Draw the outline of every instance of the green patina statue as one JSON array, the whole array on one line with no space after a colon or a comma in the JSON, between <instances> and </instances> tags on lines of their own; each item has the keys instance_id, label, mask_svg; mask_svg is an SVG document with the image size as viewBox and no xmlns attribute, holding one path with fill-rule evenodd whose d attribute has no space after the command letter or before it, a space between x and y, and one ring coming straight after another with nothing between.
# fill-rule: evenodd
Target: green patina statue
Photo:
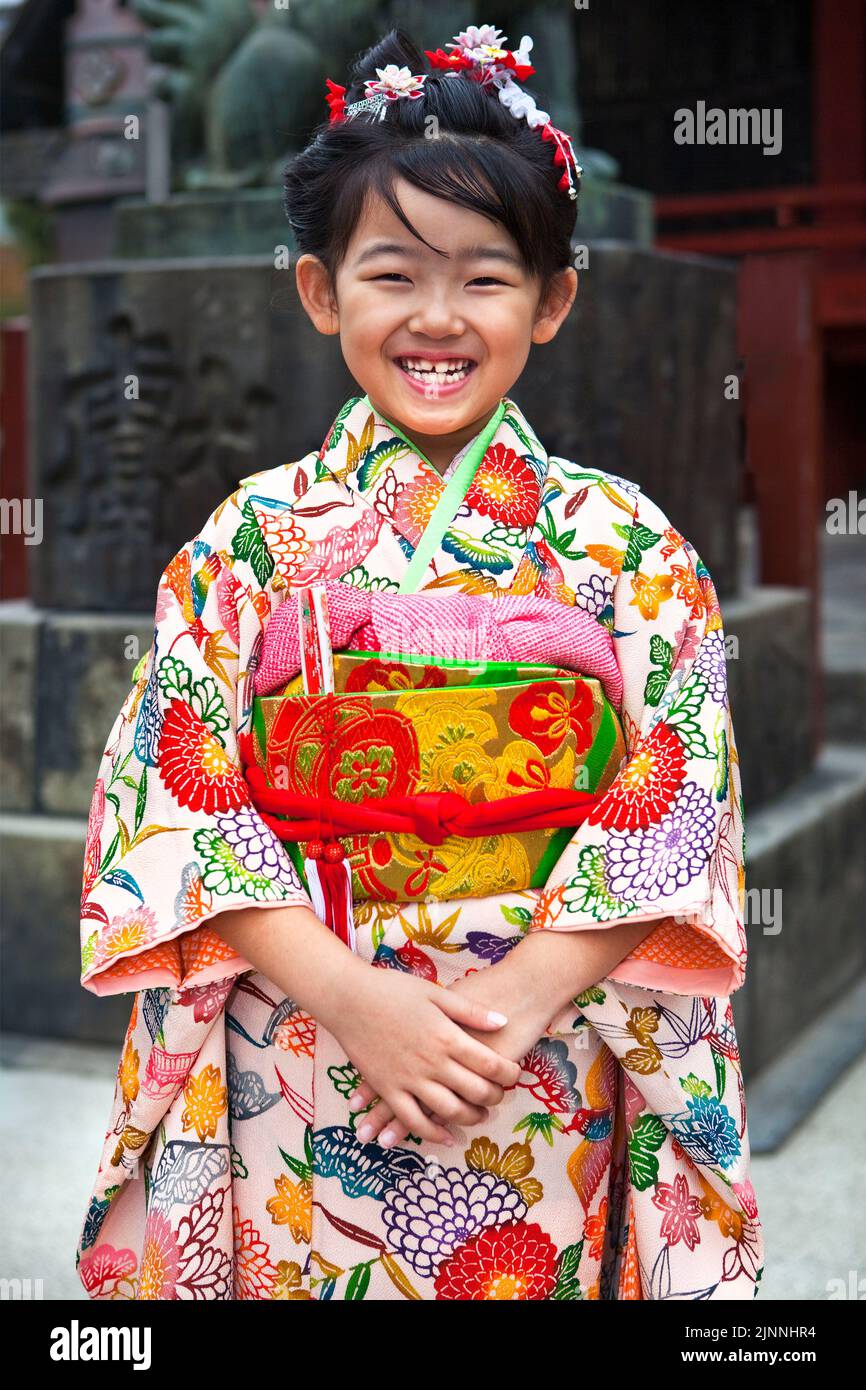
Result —
<instances>
[{"instance_id":1,"label":"green patina statue","mask_svg":"<svg viewBox=\"0 0 866 1390\"><path fill-rule=\"evenodd\" d=\"M176 184L188 189L248 187L271 184L289 154L303 145L311 129L326 117L325 77L344 82L350 62L394 25L404 28L422 48L444 47L457 32L471 24L493 22L487 8L471 0L437 0L436 6L414 0L225 0L132 0L133 9L148 27L148 51L154 66L154 93L170 103L172 110L172 160ZM566 7L497 0L495 22L515 47L524 33L531 33L547 106L555 123L571 133L577 149L580 143L575 15ZM580 156L587 171L610 176L616 172L613 160L582 148Z\"/></svg>"}]
</instances>

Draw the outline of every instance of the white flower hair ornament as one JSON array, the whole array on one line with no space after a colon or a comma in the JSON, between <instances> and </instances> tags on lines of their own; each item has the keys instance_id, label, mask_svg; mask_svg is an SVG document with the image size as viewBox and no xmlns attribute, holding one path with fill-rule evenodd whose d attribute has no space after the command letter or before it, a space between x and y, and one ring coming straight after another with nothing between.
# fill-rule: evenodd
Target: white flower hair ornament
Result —
<instances>
[{"instance_id":1,"label":"white flower hair ornament","mask_svg":"<svg viewBox=\"0 0 866 1390\"><path fill-rule=\"evenodd\" d=\"M576 180L582 172L567 134L553 126L548 112L540 109L532 96L518 85L536 70L528 63L534 40L528 35L523 36L517 50L510 51L501 44L505 36L493 25L473 26L462 31L446 46L451 52L424 50L431 66L456 76L463 74L485 86L496 86L500 101L516 119L525 120L531 128L540 130L542 139L555 143L554 164L564 166L558 185L573 201L577 198ZM346 106L345 87L326 79L331 125L367 111L382 119L390 103L400 98L417 99L422 95L427 74L413 75L408 68L391 64L376 70L377 78L365 81L365 97Z\"/></svg>"},{"instance_id":2,"label":"white flower hair ornament","mask_svg":"<svg viewBox=\"0 0 866 1390\"><path fill-rule=\"evenodd\" d=\"M400 98L418 99L422 95L426 75L413 75L407 66L399 67L395 64L389 64L385 67L376 69L377 79L370 79L365 82L365 97L345 108L345 118L350 119L362 111L368 111L383 119L388 104Z\"/></svg>"}]
</instances>

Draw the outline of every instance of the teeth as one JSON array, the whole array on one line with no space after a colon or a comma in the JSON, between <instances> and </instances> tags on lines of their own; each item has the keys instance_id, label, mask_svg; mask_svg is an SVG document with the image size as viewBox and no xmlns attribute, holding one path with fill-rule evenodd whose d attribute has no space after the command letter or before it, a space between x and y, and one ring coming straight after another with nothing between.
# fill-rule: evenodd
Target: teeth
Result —
<instances>
[{"instance_id":1,"label":"teeth","mask_svg":"<svg viewBox=\"0 0 866 1390\"><path fill-rule=\"evenodd\" d=\"M470 359L453 359L446 363L435 364L426 359L402 358L397 361L406 372L416 380L422 383L442 385L464 379L475 364Z\"/></svg>"},{"instance_id":2,"label":"teeth","mask_svg":"<svg viewBox=\"0 0 866 1390\"><path fill-rule=\"evenodd\" d=\"M419 370L426 370L441 371L452 369L454 370L462 368L468 365L468 359L446 359L436 362L429 359L422 359L406 358L407 364Z\"/></svg>"}]
</instances>

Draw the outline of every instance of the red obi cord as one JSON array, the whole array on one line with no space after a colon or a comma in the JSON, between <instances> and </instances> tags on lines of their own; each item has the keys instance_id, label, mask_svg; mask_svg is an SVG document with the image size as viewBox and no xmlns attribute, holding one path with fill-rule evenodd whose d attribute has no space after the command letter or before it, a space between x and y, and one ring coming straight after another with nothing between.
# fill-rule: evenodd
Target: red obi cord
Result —
<instances>
[{"instance_id":1,"label":"red obi cord","mask_svg":"<svg viewBox=\"0 0 866 1390\"><path fill-rule=\"evenodd\" d=\"M438 845L451 836L471 838L575 826L583 822L600 799L593 793L567 789L547 789L482 803L471 803L455 792L427 792L409 796L391 796L386 803L370 801L351 804L328 796L301 794L268 786L263 769L253 763L244 770L252 801L265 822L282 841L329 840L333 837L395 833L415 835L429 845Z\"/></svg>"}]
</instances>

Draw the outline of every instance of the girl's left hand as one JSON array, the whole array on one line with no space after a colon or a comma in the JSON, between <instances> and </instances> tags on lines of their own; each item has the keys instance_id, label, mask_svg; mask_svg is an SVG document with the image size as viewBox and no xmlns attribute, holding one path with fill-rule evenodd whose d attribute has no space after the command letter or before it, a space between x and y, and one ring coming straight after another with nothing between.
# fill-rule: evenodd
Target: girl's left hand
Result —
<instances>
[{"instance_id":1,"label":"girl's left hand","mask_svg":"<svg viewBox=\"0 0 866 1390\"><path fill-rule=\"evenodd\" d=\"M514 998L504 999L502 986L505 982L496 975L496 965L478 971L473 971L454 982L448 987L490 1008L495 1008L507 1016L509 1022L494 1034L479 1035L470 1028L466 1031L509 1059L518 1062L525 1057L550 1024L551 1019ZM377 1141L383 1148L390 1148L403 1141L410 1132L394 1119L394 1113L386 1103L379 1100L363 1118L365 1132L362 1142ZM360 1112L377 1099L375 1090L366 1082L361 1082L352 1094L349 1103L350 1111ZM448 1127L445 1121L434 1115L433 1120Z\"/></svg>"}]
</instances>

